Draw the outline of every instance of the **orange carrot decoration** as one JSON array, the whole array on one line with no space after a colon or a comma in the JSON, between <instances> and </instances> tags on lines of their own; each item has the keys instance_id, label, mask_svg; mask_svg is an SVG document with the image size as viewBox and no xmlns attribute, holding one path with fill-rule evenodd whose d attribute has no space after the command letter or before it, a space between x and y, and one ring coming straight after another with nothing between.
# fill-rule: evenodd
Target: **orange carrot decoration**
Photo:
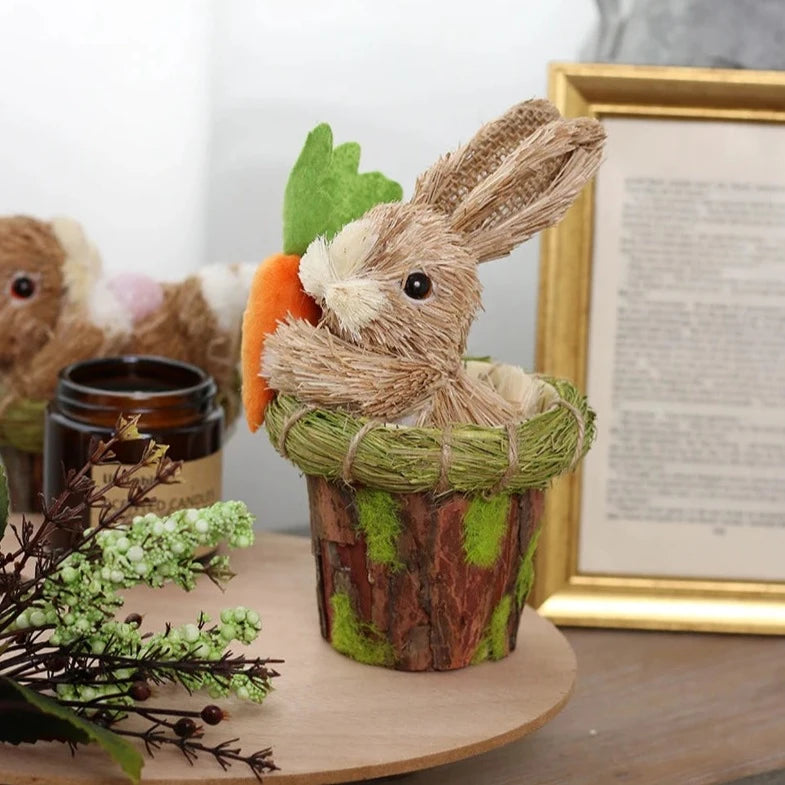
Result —
<instances>
[{"instance_id":1,"label":"orange carrot decoration","mask_svg":"<svg viewBox=\"0 0 785 785\"><path fill-rule=\"evenodd\" d=\"M314 239L321 236L329 240L346 224L358 218L376 204L401 200L402 187L378 172L359 173L360 146L351 141L333 148L333 134L328 124L321 124L311 131L289 177L285 191L283 211L283 253L271 256L260 265L253 280L243 323L242 360L243 384L243 401L249 428L255 432L264 421L265 409L275 395L260 375L262 354L266 339L289 314L316 324L321 316L319 306L303 290L299 277L300 258Z\"/></svg>"},{"instance_id":2,"label":"orange carrot decoration","mask_svg":"<svg viewBox=\"0 0 785 785\"><path fill-rule=\"evenodd\" d=\"M296 255L276 254L269 257L259 265L252 282L248 302L243 319L241 358L243 379L242 396L248 425L252 432L256 431L264 421L264 411L274 395L260 375L262 354L266 335L274 333L278 324L290 314L296 318L301 318L315 324L320 317L320 310L315 301L303 291L298 275L300 256Z\"/></svg>"}]
</instances>

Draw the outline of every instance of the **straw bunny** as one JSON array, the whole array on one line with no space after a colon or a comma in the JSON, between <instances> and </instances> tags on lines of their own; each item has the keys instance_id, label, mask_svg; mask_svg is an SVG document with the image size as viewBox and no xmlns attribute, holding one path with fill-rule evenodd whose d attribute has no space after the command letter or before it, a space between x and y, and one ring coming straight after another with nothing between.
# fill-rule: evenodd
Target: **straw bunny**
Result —
<instances>
[{"instance_id":1,"label":"straw bunny","mask_svg":"<svg viewBox=\"0 0 785 785\"><path fill-rule=\"evenodd\" d=\"M230 418L238 412L238 370L241 318L254 265L209 265L178 283L160 283L144 275L129 273L106 275L103 271L100 256L77 222L63 216L48 222L25 216L0 216L0 321L4 327L0 340L0 415L21 400L48 400L52 395L60 368L70 363L107 354L125 352L162 355L200 365L215 378Z\"/></svg>"},{"instance_id":2,"label":"straw bunny","mask_svg":"<svg viewBox=\"0 0 785 785\"><path fill-rule=\"evenodd\" d=\"M375 420L441 427L458 422L494 426L519 421L525 416L519 401L506 400L485 381L470 376L462 360L470 327L480 307L481 286L477 274L478 263L502 257L539 231L558 221L594 174L600 162L605 134L599 122L586 118L564 120L548 101L534 100L516 105L500 118L484 126L469 143L442 158L418 178L412 199L407 203L380 204L346 226L330 241L314 239L300 261L299 275L303 288L322 309L318 325L289 316L265 341L260 372L272 389L295 396L306 405L340 409Z\"/></svg>"}]
</instances>

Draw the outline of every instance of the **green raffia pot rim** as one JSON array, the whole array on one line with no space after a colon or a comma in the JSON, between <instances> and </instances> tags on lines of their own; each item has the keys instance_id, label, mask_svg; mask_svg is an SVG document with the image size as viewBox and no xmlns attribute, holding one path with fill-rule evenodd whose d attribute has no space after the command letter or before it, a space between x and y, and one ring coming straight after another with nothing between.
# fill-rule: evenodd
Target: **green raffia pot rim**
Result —
<instances>
[{"instance_id":1,"label":"green raffia pot rim","mask_svg":"<svg viewBox=\"0 0 785 785\"><path fill-rule=\"evenodd\" d=\"M595 434L595 415L584 396L567 380L543 377L556 391L559 399L549 409L519 424L515 430L517 441L517 462L510 467L510 444L506 428L456 424L449 431L449 457L446 472L442 471L442 429L385 424L368 430L358 442L349 472L345 467L346 456L354 438L369 421L338 410L313 409L303 412L304 405L294 397L279 394L267 408L264 425L275 448L306 474L398 493L410 493L426 491L476 493L518 493L531 489L545 489L553 479L574 469L589 449Z\"/></svg>"}]
</instances>

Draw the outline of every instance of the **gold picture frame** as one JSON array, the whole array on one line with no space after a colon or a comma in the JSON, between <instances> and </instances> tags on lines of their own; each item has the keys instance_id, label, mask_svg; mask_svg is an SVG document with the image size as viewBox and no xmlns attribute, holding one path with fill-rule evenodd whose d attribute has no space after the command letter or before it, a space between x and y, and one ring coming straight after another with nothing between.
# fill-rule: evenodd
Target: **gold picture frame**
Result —
<instances>
[{"instance_id":1,"label":"gold picture frame","mask_svg":"<svg viewBox=\"0 0 785 785\"><path fill-rule=\"evenodd\" d=\"M771 634L785 634L785 583L772 580L705 578L593 572L579 570L582 470L559 481L546 495L544 523L536 560L536 579L531 601L541 614L562 625ZM667 67L558 63L549 68L549 95L566 117L646 119L677 118L705 121L737 121L772 124L785 123L785 73ZM587 188L560 224L542 235L537 350L537 371L572 380L581 389L586 389L593 258L595 199L593 188Z\"/></svg>"}]
</instances>

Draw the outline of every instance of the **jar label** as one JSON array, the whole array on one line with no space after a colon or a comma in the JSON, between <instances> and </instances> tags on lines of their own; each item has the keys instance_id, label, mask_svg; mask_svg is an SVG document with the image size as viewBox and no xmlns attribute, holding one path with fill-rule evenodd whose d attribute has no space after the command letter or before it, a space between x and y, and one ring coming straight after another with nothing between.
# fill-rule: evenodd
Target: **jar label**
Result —
<instances>
[{"instance_id":1,"label":"jar label","mask_svg":"<svg viewBox=\"0 0 785 785\"><path fill-rule=\"evenodd\" d=\"M153 513L160 517L172 514L178 510L188 508L200 508L209 506L222 499L222 452L220 450L203 458L183 462L174 482L157 486L150 493L153 503L129 511L129 517L140 514ZM130 468L128 464L112 463L92 467L91 478L99 486L112 482L116 469ZM105 497L115 508L127 501L127 489L113 488L107 492ZM134 475L143 485L151 483L155 474L155 468L149 467L139 471ZM91 511L91 526L97 525L100 510L94 507Z\"/></svg>"}]
</instances>

